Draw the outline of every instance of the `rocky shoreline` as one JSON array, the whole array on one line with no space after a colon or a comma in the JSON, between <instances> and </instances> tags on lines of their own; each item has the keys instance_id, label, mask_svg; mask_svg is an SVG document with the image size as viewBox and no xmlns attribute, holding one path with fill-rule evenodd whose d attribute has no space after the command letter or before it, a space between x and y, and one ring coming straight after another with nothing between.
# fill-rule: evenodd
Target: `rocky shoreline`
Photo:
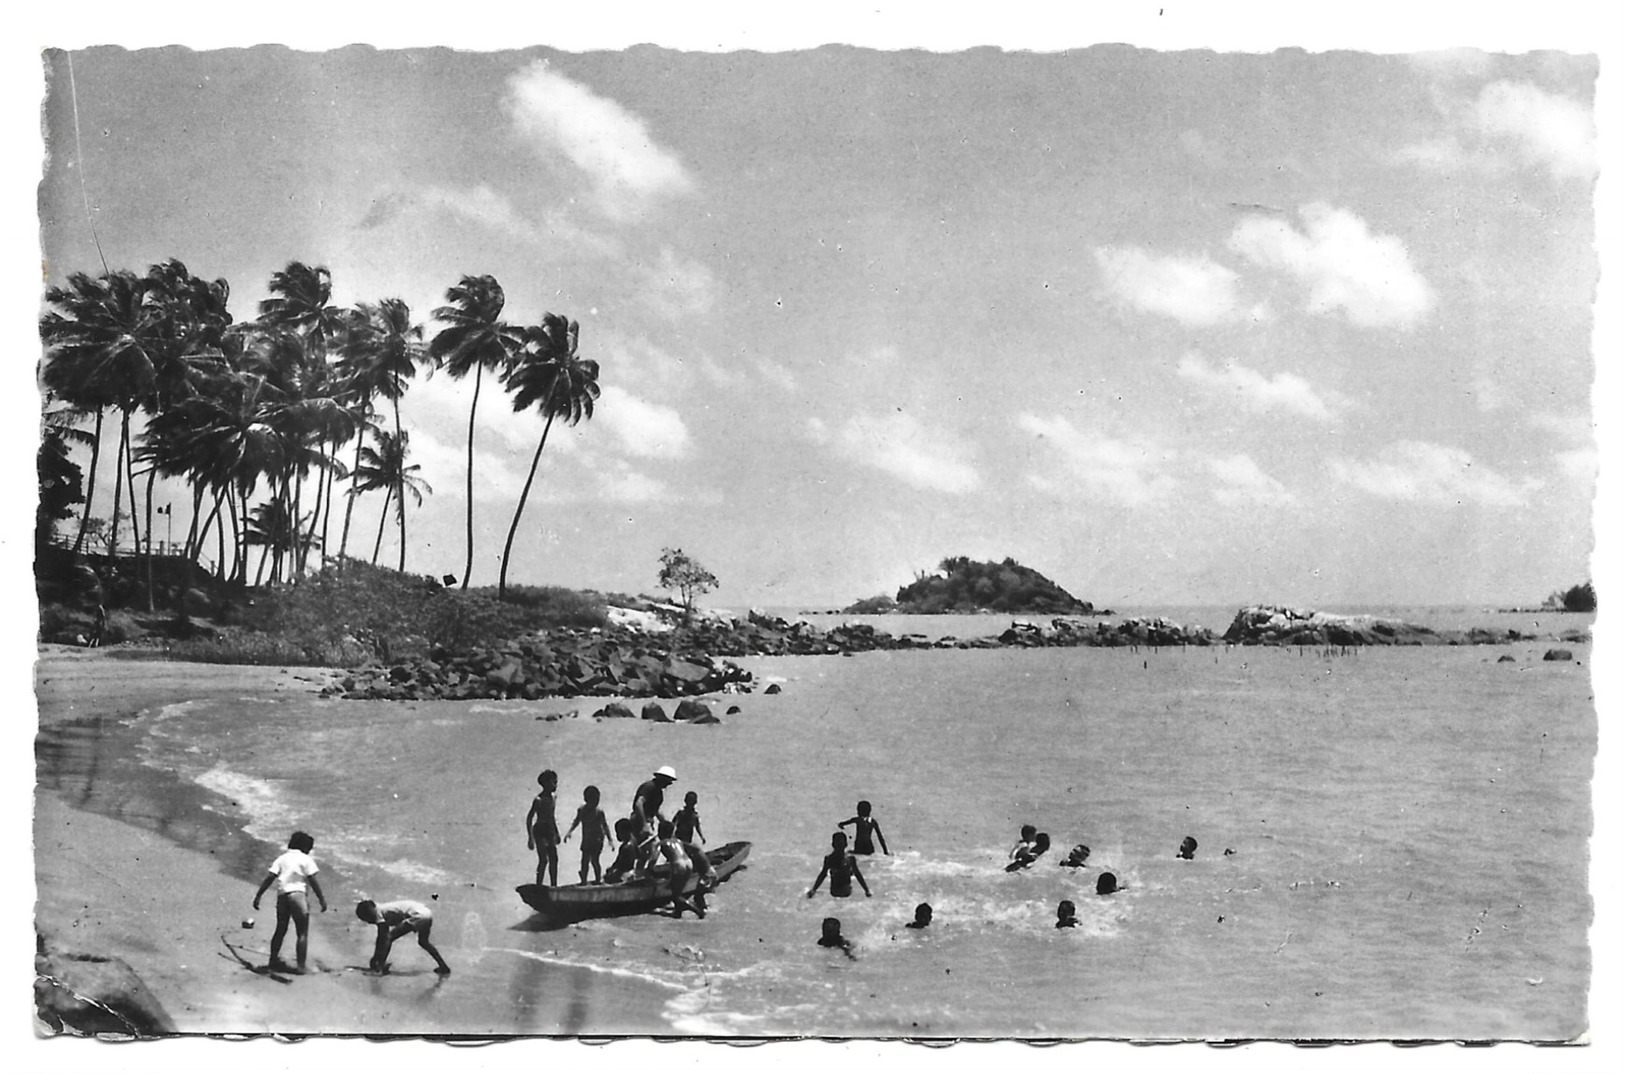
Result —
<instances>
[{"instance_id":1,"label":"rocky shoreline","mask_svg":"<svg viewBox=\"0 0 1625 1074\"><path fill-rule=\"evenodd\" d=\"M706 694L750 692L754 685L752 674L727 658L767 655L844 655L876 651L1064 647L1155 647L1232 645L1344 647L1497 645L1542 639L1538 634L1480 628L1451 632L1374 616L1344 616L1272 605L1241 608L1224 634L1158 617L1130 617L1114 622L1069 617L1055 618L1047 625L1017 621L999 635L966 639L887 633L867 624L850 623L826 629L757 612L740 619L716 616L687 626L655 632L629 624L590 630L557 630L499 646L456 653L437 649L425 657L386 664L373 662L342 674L322 692L326 696L375 700L537 699L556 696L685 698ZM706 709L680 706L673 720L716 719ZM1570 643L1588 643L1589 632L1572 629L1552 638ZM643 719L669 718L658 705L645 707ZM633 715L605 709L600 715Z\"/></svg>"}]
</instances>

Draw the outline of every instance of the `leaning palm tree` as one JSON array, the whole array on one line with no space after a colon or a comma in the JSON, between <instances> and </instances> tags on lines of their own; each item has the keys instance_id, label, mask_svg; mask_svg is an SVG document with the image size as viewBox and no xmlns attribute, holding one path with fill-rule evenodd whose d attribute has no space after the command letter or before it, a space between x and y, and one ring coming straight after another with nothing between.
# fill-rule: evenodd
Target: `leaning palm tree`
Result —
<instances>
[{"instance_id":1,"label":"leaning palm tree","mask_svg":"<svg viewBox=\"0 0 1625 1074\"><path fill-rule=\"evenodd\" d=\"M406 536L405 499L410 493L416 505L421 505L424 492L432 493L432 487L416 475L422 469L418 464L406 465L410 437L406 433L392 434L386 431L376 433L377 447L368 446L362 450L360 463L356 469L356 483L350 495L355 496L382 488L386 493L371 564L376 565L391 501L395 501L400 533L400 550L397 570L405 572Z\"/></svg>"},{"instance_id":2,"label":"leaning palm tree","mask_svg":"<svg viewBox=\"0 0 1625 1074\"><path fill-rule=\"evenodd\" d=\"M596 361L580 358L577 353L579 323L551 313L545 313L542 325L523 329L523 348L503 376L505 386L513 395L513 408L517 412L536 405L546 421L516 508L503 551L499 580L499 599L505 596L507 575L513 541L554 419L563 418L569 426L592 417L595 401L601 393L597 381L600 367Z\"/></svg>"},{"instance_id":3,"label":"leaning palm tree","mask_svg":"<svg viewBox=\"0 0 1625 1074\"><path fill-rule=\"evenodd\" d=\"M51 287L46 293L46 304L53 308L40 319L40 330L47 349L42 375L49 392L74 406L97 411L116 407L121 416L110 549L116 549L123 487L130 470L130 423L132 415L150 396L156 384L162 353L166 350L161 321L147 301L148 281L122 269L94 279L83 272L70 275L66 287ZM93 448L92 481L86 496L86 520L94 492L93 476L100 453ZM131 493L131 525L135 528L133 487ZM98 416L97 439L100 443L101 420ZM74 548L83 540L84 523Z\"/></svg>"},{"instance_id":4,"label":"leaning palm tree","mask_svg":"<svg viewBox=\"0 0 1625 1074\"><path fill-rule=\"evenodd\" d=\"M418 364L430 361L423 340L423 326L412 322L410 308L401 298L388 298L376 304L360 303L352 315L340 351L339 367L346 388L345 397L351 409L353 434L356 440L357 463L373 411L373 398L380 396L391 401L396 436L401 435L400 401ZM352 495L347 502L339 552L341 559L346 546L354 500Z\"/></svg>"},{"instance_id":5,"label":"leaning palm tree","mask_svg":"<svg viewBox=\"0 0 1625 1074\"><path fill-rule=\"evenodd\" d=\"M465 276L446 293L448 305L435 309L432 316L445 325L430 342L429 354L438 367L443 367L453 378L460 379L472 371L475 377L468 430L466 497L466 554L460 588L467 589L473 561L473 477L475 420L483 370L501 371L506 369L518 344L515 331L500 320L505 300L503 289L491 275L476 277Z\"/></svg>"}]
</instances>

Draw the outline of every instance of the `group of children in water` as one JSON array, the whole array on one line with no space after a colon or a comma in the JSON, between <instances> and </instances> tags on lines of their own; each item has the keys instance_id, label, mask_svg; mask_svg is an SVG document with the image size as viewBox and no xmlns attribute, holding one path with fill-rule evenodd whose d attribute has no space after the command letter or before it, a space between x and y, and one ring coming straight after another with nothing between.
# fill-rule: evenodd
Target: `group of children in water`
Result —
<instances>
[{"instance_id":1,"label":"group of children in water","mask_svg":"<svg viewBox=\"0 0 1625 1074\"><path fill-rule=\"evenodd\" d=\"M276 926L271 940L269 970L299 974L307 972L309 920L307 889L319 899L322 913L328 911L328 903L317 878L319 868L312 854L315 839L304 831L293 832L286 850L273 861L251 904L258 911L263 895L275 884L278 889L276 905ZM356 917L377 928L374 950L368 969L376 974L388 973L388 956L395 941L410 933L417 935L418 944L436 963L436 974L449 975L452 971L430 939L434 913L427 905L407 898L380 904L368 899L356 904ZM290 923L296 931L296 966L288 967L281 957L281 951ZM244 920L245 927L253 927L253 918Z\"/></svg>"},{"instance_id":2,"label":"group of children in water","mask_svg":"<svg viewBox=\"0 0 1625 1074\"><path fill-rule=\"evenodd\" d=\"M674 770L663 765L634 792L632 814L609 825L597 786L584 787L582 803L561 839L556 821L557 773L549 768L537 777L540 788L526 816L527 846L537 852L537 884L557 884L558 847L580 829L582 833L579 882L612 883L643 876L663 861L670 866L675 917L686 911L705 917L705 893L716 884L715 870L695 839L704 842L695 792L686 793L683 807L668 820L661 810L665 789L677 780ZM255 910L273 884L277 886L276 923L270 946L270 969L298 973L306 972L309 917L306 889L315 894L324 913L329 906L317 878L313 836L296 830L286 850L273 861L252 902ZM812 899L827 878L831 897L850 898L854 879L868 897L873 896L856 857L874 855L876 847L891 855L870 801L861 800L854 816L839 822L819 873L805 897ZM394 942L411 932L436 964L437 974L452 972L430 939L434 912L421 902L405 899L381 904L366 899L356 905L356 917L378 929L370 971L388 973L388 956ZM1008 855L1007 873L1027 869L1049 850L1051 838L1028 823ZM818 945L852 953L837 917L825 917ZM1074 928L1080 924L1073 901L1059 902L1055 928ZM279 954L290 925L295 928L297 966L288 968ZM932 905L922 902L905 928L921 931L933 921ZM1086 864L1091 849L1078 843L1058 865L1078 869ZM1123 890L1114 873L1102 872L1095 883L1098 896ZM617 841L616 857L607 870L601 869L601 853L612 834ZM1175 856L1191 861L1198 843L1187 835ZM689 879L698 874L700 881L692 901L681 895ZM845 829L854 827L851 850Z\"/></svg>"},{"instance_id":3,"label":"group of children in water","mask_svg":"<svg viewBox=\"0 0 1625 1074\"><path fill-rule=\"evenodd\" d=\"M871 803L865 800L858 803L857 815L839 824L838 828L856 824L857 846L848 853L846 833L838 831L832 835L832 852L825 856L822 869L806 897L812 898L827 875L830 879L830 894L835 897L851 896L851 880L856 879L868 897L871 893L857 863L856 854L872 855L875 851L870 835L879 838L882 849L889 855L877 821L873 819ZM1017 872L1030 867L1050 849L1050 836L1029 824L1022 826L1019 840L1009 851L1005 872ZM818 946L840 949L852 957L852 943L842 935L840 919L826 916L823 920ZM1081 924L1075 905L1070 899L1058 903L1055 929L1074 928ZM1088 846L1079 843L1057 864L1068 869L1085 867L1091 852ZM1110 895L1125 889L1113 872L1105 871L1096 878L1096 895ZM923 902L917 905L914 918L904 928L922 930L930 926L934 912L930 904ZM1198 845L1194 837L1186 836L1175 855L1182 860L1192 860Z\"/></svg>"}]
</instances>

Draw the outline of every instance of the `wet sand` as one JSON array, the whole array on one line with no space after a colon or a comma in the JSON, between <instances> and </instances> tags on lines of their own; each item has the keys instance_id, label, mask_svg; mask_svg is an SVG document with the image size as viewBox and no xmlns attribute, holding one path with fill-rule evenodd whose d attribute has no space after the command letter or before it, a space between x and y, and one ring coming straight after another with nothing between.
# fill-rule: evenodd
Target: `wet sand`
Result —
<instances>
[{"instance_id":1,"label":"wet sand","mask_svg":"<svg viewBox=\"0 0 1625 1074\"><path fill-rule=\"evenodd\" d=\"M381 978L358 971L370 955L371 929L353 918L351 892L328 889L330 913L320 914L313 898L309 975L280 977L250 971L237 956L263 968L274 922L274 892L254 911L251 904L258 878L276 850L246 836L225 815L203 808L207 793L157 772L131 782L128 764L116 781L97 776L121 748L117 721L174 701L318 690L330 673L321 669L240 667L123 660L107 652L41 647L35 678L40 717L34 800L35 927L53 975L90 993L109 977L109 958L129 966L152 1020L144 1030L180 1034L347 1034L429 1036L492 1033L487 1006L478 996L461 995L442 979L427 971L428 959L410 943L391 956L400 972ZM631 985L619 989L594 979L591 1002L643 1013L639 1020L658 1025L663 994ZM569 1026L571 1012L587 1001L581 988L547 988L537 1025ZM290 934L282 954L290 962L295 952Z\"/></svg>"}]
</instances>

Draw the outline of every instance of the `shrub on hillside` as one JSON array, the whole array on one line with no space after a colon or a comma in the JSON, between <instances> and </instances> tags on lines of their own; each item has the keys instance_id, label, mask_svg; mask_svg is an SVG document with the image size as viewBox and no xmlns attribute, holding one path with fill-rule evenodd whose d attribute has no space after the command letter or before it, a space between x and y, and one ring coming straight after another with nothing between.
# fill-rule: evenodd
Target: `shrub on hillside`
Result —
<instances>
[{"instance_id":1,"label":"shrub on hillside","mask_svg":"<svg viewBox=\"0 0 1625 1074\"><path fill-rule=\"evenodd\" d=\"M492 590L465 591L443 588L438 581L348 560L342 568L331 567L294 585L265 590L242 616L244 625L263 634L285 638L296 646L330 654L364 650L384 662L424 653L437 646L454 650L499 644L527 633L559 626L591 627L608 625L603 605L589 596L556 587L518 587L509 591L511 600L499 601Z\"/></svg>"}]
</instances>

